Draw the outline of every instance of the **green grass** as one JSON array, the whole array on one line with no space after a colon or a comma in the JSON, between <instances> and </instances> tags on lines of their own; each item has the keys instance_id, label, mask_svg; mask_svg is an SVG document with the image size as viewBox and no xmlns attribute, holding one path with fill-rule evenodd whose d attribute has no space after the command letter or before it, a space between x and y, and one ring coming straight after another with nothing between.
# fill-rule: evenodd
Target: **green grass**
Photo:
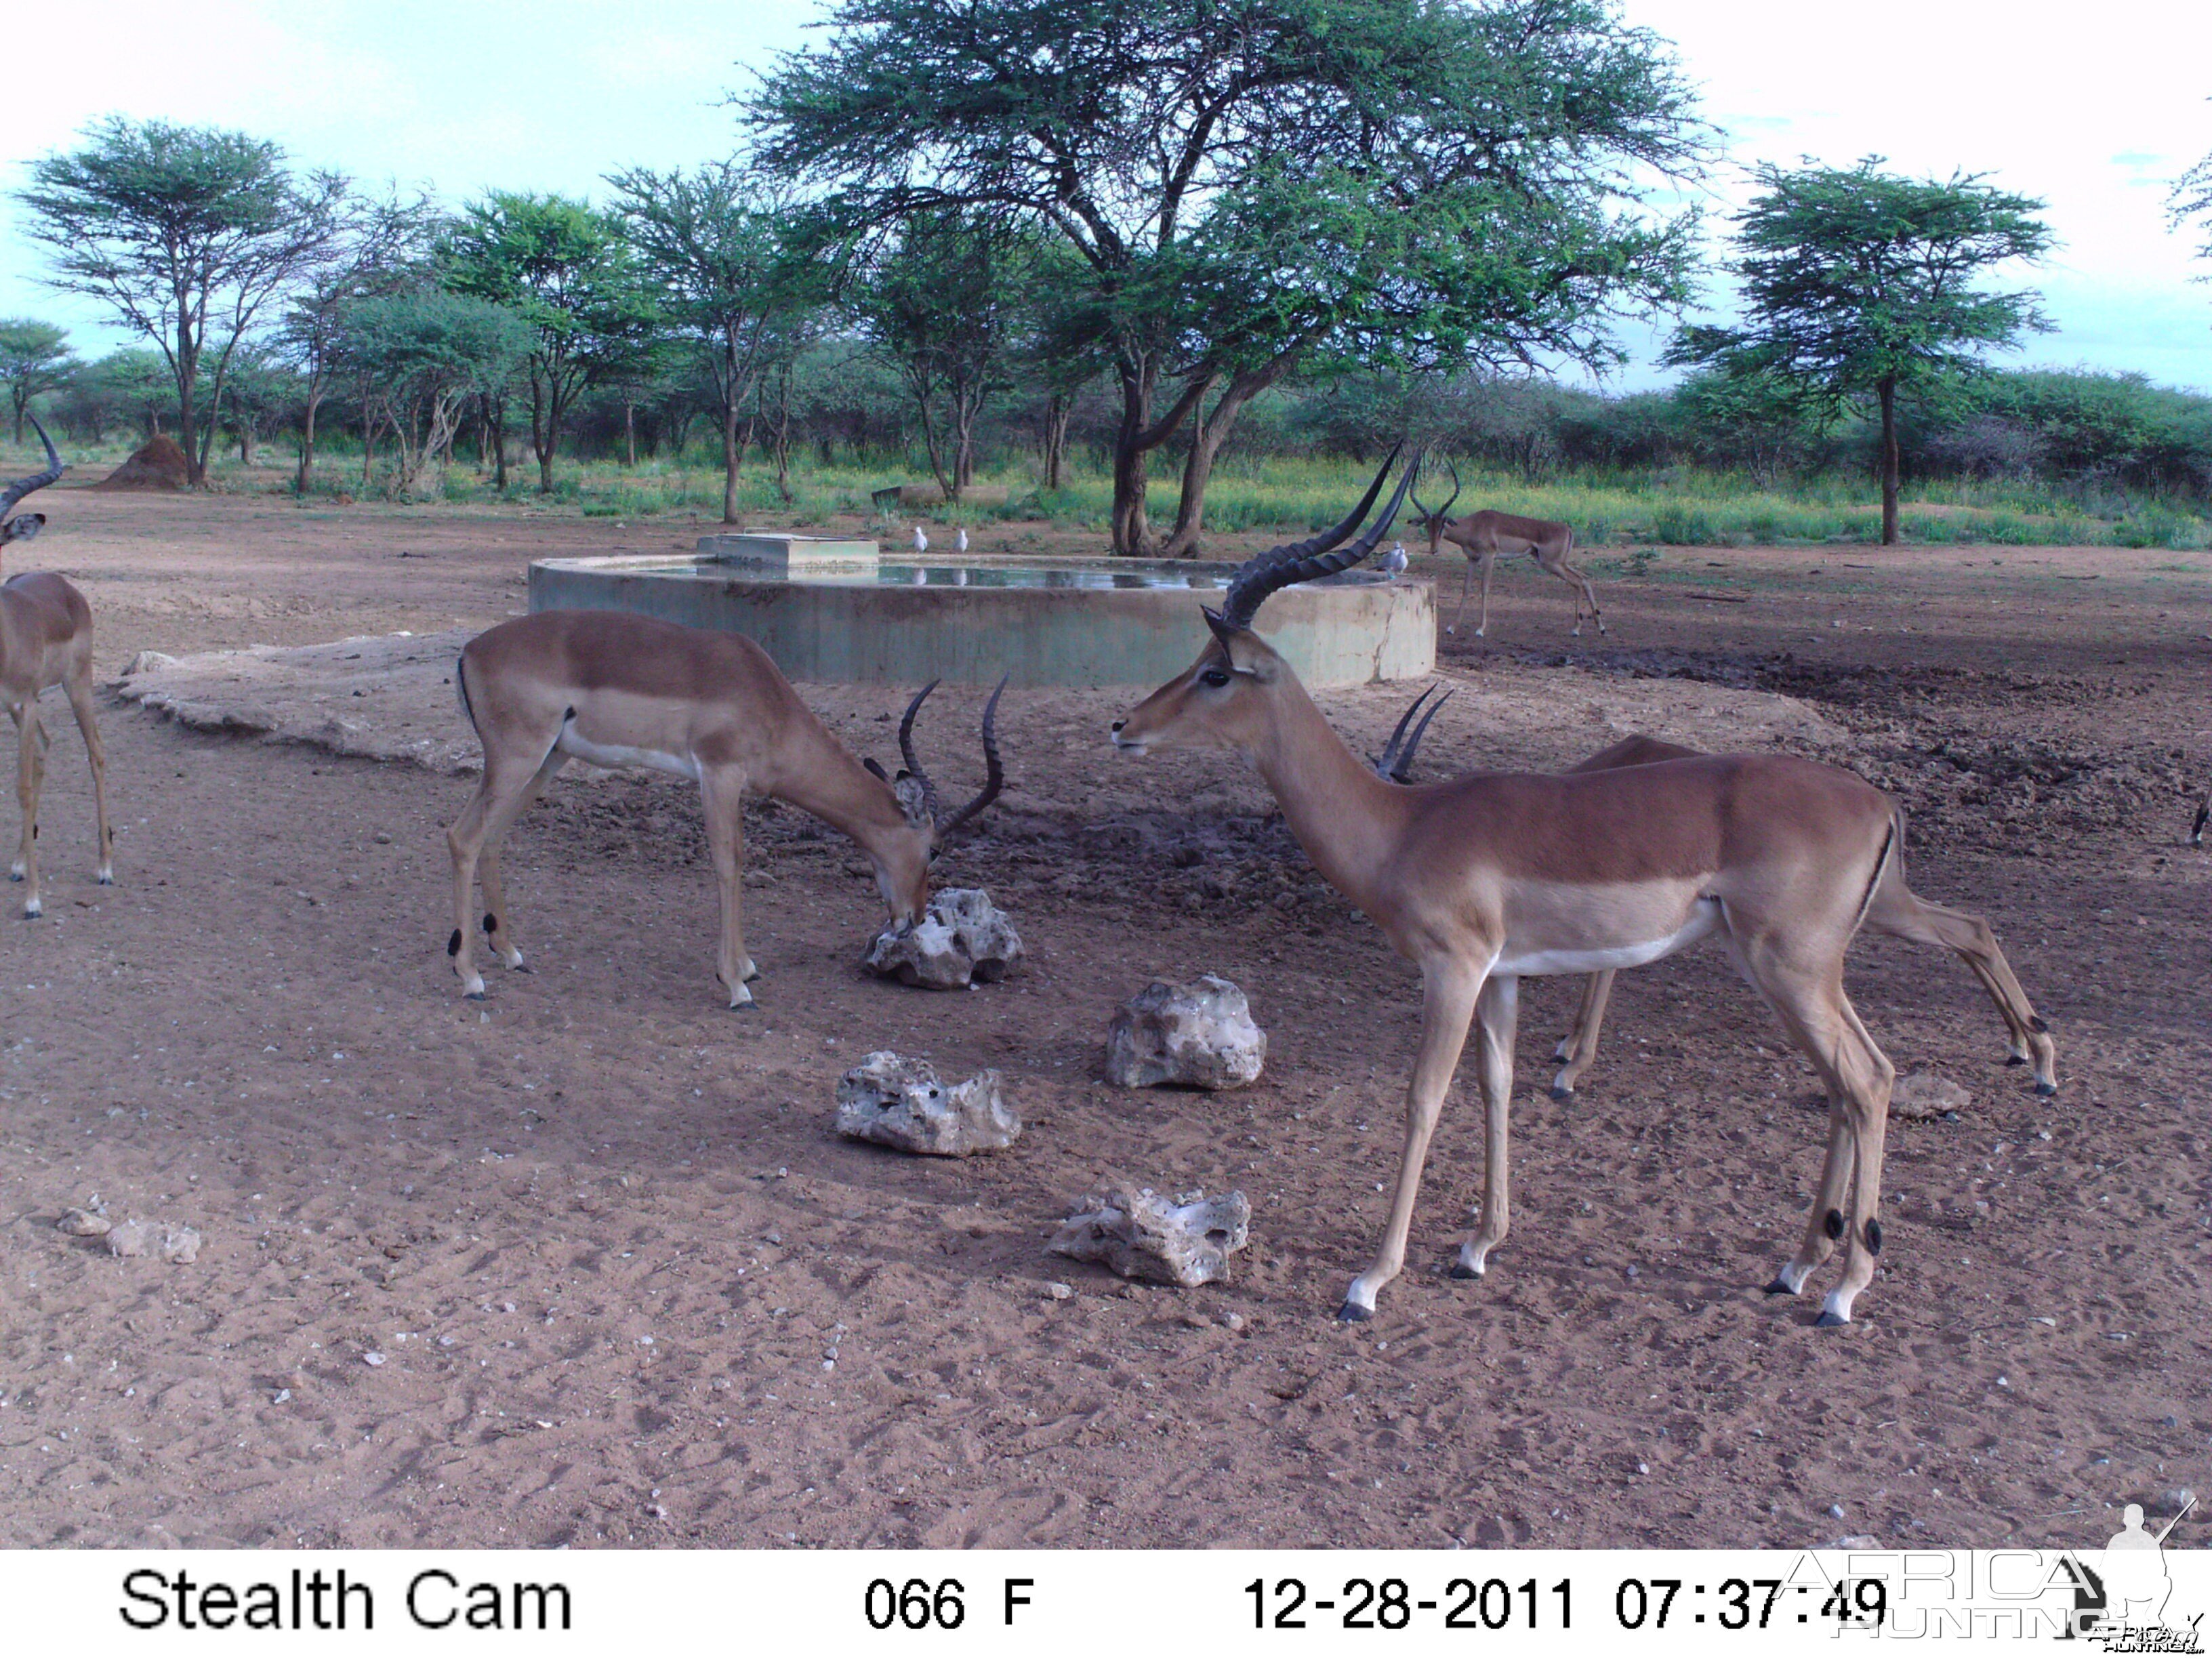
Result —
<instances>
[{"instance_id":1,"label":"green grass","mask_svg":"<svg viewBox=\"0 0 2212 1659\"><path fill-rule=\"evenodd\" d=\"M1744 476L1672 467L1639 474L1589 471L1540 483L1462 464L1459 511L1479 506L1571 523L1583 546L1863 545L1880 542L1879 499L1865 479L1824 475L1771 489ZM2038 482L1927 480L1907 489L1899 524L1904 540L1919 544L2109 545L2193 551L2212 547L2212 507L2200 501L2099 495L2090 501ZM672 514L720 518L722 485L718 456L703 443L684 459L649 460L631 470L605 460L560 460L551 495L540 495L534 463L513 465L503 495L465 461L447 472L438 499L454 504L496 504L628 520ZM1229 457L1216 471L1206 502L1208 531L1302 533L1335 522L1368 481L1368 467L1336 459ZM740 514L805 527L842 516L878 517L869 495L888 483L926 480L926 466L890 457L822 465L811 455L794 458L789 502L777 492L772 471L751 457L739 487ZM1110 520L1110 477L1085 459L1071 467L1063 489L1043 490L1034 460L1027 458L981 472L978 481L1007 486L1006 505L926 508L920 515L934 525L1028 520L1103 533ZM290 494L291 447L280 440L264 445L254 470L218 457L212 473L217 489ZM362 495L359 449L342 436L319 451L313 497ZM1147 502L1156 529L1172 525L1179 493L1179 470L1166 460L1156 463ZM81 472L104 472L134 446L121 439L67 457ZM0 443L0 470L29 471L40 458ZM1421 492L1435 506L1450 491L1448 482L1431 478ZM879 520L888 532L915 516L904 512Z\"/></svg>"}]
</instances>

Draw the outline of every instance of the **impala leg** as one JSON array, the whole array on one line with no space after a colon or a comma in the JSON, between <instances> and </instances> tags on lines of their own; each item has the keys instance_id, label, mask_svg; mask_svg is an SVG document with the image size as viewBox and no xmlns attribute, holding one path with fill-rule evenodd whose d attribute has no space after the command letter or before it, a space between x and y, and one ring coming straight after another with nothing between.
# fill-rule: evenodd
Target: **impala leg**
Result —
<instances>
[{"instance_id":1,"label":"impala leg","mask_svg":"<svg viewBox=\"0 0 2212 1659\"><path fill-rule=\"evenodd\" d=\"M1446 963L1425 972L1424 1022L1419 1048L1409 1087L1406 1135L1400 1173L1381 1249L1370 1267L1352 1282L1338 1316L1342 1321L1362 1321L1373 1317L1377 1292L1401 1271L1413 1211L1428 1146L1463 1047L1484 975L1455 963Z\"/></svg>"},{"instance_id":2,"label":"impala leg","mask_svg":"<svg viewBox=\"0 0 2212 1659\"><path fill-rule=\"evenodd\" d=\"M2010 1064L2031 1064L2037 1093L2056 1093L2055 1046L2044 1021L2037 1015L1984 918L1926 901L1898 884L1893 890L1886 878L1867 918L1867 925L1893 936L1951 950L1965 961L1984 987L2008 1030Z\"/></svg>"},{"instance_id":3,"label":"impala leg","mask_svg":"<svg viewBox=\"0 0 2212 1659\"><path fill-rule=\"evenodd\" d=\"M95 878L100 884L112 884L112 841L105 781L105 752L96 722L92 698L88 657L65 682L65 691L86 748L94 795L98 855Z\"/></svg>"},{"instance_id":4,"label":"impala leg","mask_svg":"<svg viewBox=\"0 0 2212 1659\"><path fill-rule=\"evenodd\" d=\"M38 918L43 912L37 854L38 809L43 780L46 739L35 698L27 698L13 712L18 732L18 798L21 822L19 854L10 871L11 878L27 883L23 911L25 918Z\"/></svg>"},{"instance_id":5,"label":"impala leg","mask_svg":"<svg viewBox=\"0 0 2212 1659\"><path fill-rule=\"evenodd\" d=\"M1517 977L1495 975L1486 981L1476 1006L1477 1063L1486 1114L1485 1189L1480 1230L1462 1245L1452 1273L1455 1278L1480 1277L1486 1270L1487 1255L1505 1237L1510 1223L1509 1114L1513 1073L1513 1048L1517 1023Z\"/></svg>"},{"instance_id":6,"label":"impala leg","mask_svg":"<svg viewBox=\"0 0 2212 1659\"><path fill-rule=\"evenodd\" d=\"M1493 546L1485 551L1482 556L1482 585L1480 619L1476 632L1476 637L1486 637L1487 609L1498 550Z\"/></svg>"},{"instance_id":7,"label":"impala leg","mask_svg":"<svg viewBox=\"0 0 2212 1659\"><path fill-rule=\"evenodd\" d=\"M1543 562L1549 571L1571 586L1574 592L1576 604L1574 634L1579 635L1583 606L1587 603L1590 618L1595 622L1601 635L1607 633L1594 588L1583 573L1570 562L1563 551L1556 559Z\"/></svg>"},{"instance_id":8,"label":"impala leg","mask_svg":"<svg viewBox=\"0 0 2212 1659\"><path fill-rule=\"evenodd\" d=\"M514 916L504 891L502 859L504 842L514 822L541 798L545 787L565 769L569 757L557 750L550 752L518 797L502 808L495 808L486 826L480 854L479 876L485 903L483 927L489 946L512 970L529 972L514 935Z\"/></svg>"},{"instance_id":9,"label":"impala leg","mask_svg":"<svg viewBox=\"0 0 2212 1659\"><path fill-rule=\"evenodd\" d=\"M745 780L743 773L710 770L702 774L701 784L709 848L720 895L720 933L718 951L717 976L729 994L732 1009L745 1007L755 1001L747 982L759 975L744 945L742 921L742 866L744 850L742 799Z\"/></svg>"},{"instance_id":10,"label":"impala leg","mask_svg":"<svg viewBox=\"0 0 2212 1659\"><path fill-rule=\"evenodd\" d=\"M1829 1142L1819 1193L1800 1249L1767 1288L1771 1293L1796 1294L1812 1271L1841 1243L1846 1245L1845 1273L1824 1302L1820 1325L1848 1323L1853 1300L1872 1279L1881 1238L1878 1212L1887 1115L1894 1069L1862 1024L1841 988L1840 961L1816 970L1772 969L1760 977L1759 987L1826 1083L1831 1104Z\"/></svg>"},{"instance_id":11,"label":"impala leg","mask_svg":"<svg viewBox=\"0 0 2212 1659\"><path fill-rule=\"evenodd\" d=\"M486 996L484 983L473 962L476 934L471 907L479 857L495 823L502 831L520 809L520 799L538 769L538 757L551 750L550 741L544 750L532 750L528 756L486 749L483 773L476 793L447 833L453 865L453 929L447 948L466 997L481 1000Z\"/></svg>"},{"instance_id":12,"label":"impala leg","mask_svg":"<svg viewBox=\"0 0 2212 1659\"><path fill-rule=\"evenodd\" d=\"M1462 623L1471 590L1475 567L1475 556L1470 552L1463 575L1462 596L1452 623L1445 630L1448 635L1455 635Z\"/></svg>"},{"instance_id":13,"label":"impala leg","mask_svg":"<svg viewBox=\"0 0 2212 1659\"><path fill-rule=\"evenodd\" d=\"M1554 1099L1570 1098L1580 1077L1595 1059L1603 1018L1607 1010L1615 971L1608 969L1586 976L1582 1003L1571 1032L1558 1044L1553 1059L1564 1064L1551 1085L1550 1091Z\"/></svg>"}]
</instances>

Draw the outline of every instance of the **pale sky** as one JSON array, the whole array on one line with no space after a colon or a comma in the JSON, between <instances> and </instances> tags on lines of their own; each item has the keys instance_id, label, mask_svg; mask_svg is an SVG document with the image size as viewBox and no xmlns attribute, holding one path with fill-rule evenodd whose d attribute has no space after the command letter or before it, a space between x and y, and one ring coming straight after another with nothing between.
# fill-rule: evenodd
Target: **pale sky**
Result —
<instances>
[{"instance_id":1,"label":"pale sky","mask_svg":"<svg viewBox=\"0 0 2212 1659\"><path fill-rule=\"evenodd\" d=\"M1872 152L1904 173L1986 173L1999 186L2044 198L2061 248L2017 283L2040 288L2057 327L2010 362L2141 371L2158 382L2212 391L2212 286L2190 279L2212 271L2162 218L2168 181L2212 148L2212 10L2205 0L2117 0L2065 9L1973 0L1856 0L1848 7L1743 0L1625 0L1627 17L1674 41L1735 163L1709 181L1711 229L1747 198L1743 170L1754 161L1845 165ZM432 185L451 203L491 186L597 192L601 174L630 164L676 166L729 153L737 131L723 96L778 51L802 43L821 9L805 0L655 0L648 6L536 0L527 6L411 0L106 0L94 13L40 6L11 23L6 120L0 122L0 190L20 187L31 159L68 145L87 122L109 112L233 127L279 140L298 161ZM94 356L122 339L94 307L40 288L36 250L16 233L12 200L0 204L0 314L41 315L69 325L79 350ZM1632 388L1668 378L1650 366L1664 329L1623 336L1636 360L1617 384Z\"/></svg>"}]
</instances>

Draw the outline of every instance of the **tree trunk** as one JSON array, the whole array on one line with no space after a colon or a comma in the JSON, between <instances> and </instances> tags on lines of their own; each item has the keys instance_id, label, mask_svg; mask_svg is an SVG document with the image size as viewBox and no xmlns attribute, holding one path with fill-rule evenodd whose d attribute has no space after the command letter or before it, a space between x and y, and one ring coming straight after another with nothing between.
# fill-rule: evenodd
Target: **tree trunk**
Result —
<instances>
[{"instance_id":1,"label":"tree trunk","mask_svg":"<svg viewBox=\"0 0 2212 1659\"><path fill-rule=\"evenodd\" d=\"M633 471L636 465L636 444L634 403L626 399L624 406L625 425L626 466Z\"/></svg>"},{"instance_id":2,"label":"tree trunk","mask_svg":"<svg viewBox=\"0 0 2212 1659\"><path fill-rule=\"evenodd\" d=\"M1122 384L1124 409L1115 438L1111 550L1119 556L1149 556L1152 551L1146 500L1149 453L1172 436L1212 386L1217 376L1210 371L1194 372L1172 408L1158 420L1147 424L1158 373L1158 358L1149 352L1124 355L1116 369Z\"/></svg>"},{"instance_id":3,"label":"tree trunk","mask_svg":"<svg viewBox=\"0 0 2212 1659\"><path fill-rule=\"evenodd\" d=\"M1882 545L1895 546L1898 538L1899 453L1895 415L1895 378L1887 376L1878 383L1881 422L1881 477L1882 497Z\"/></svg>"},{"instance_id":4,"label":"tree trunk","mask_svg":"<svg viewBox=\"0 0 2212 1659\"><path fill-rule=\"evenodd\" d=\"M295 479L295 493L304 495L309 489L313 471L316 418L323 395L319 379L311 382L305 408L299 464Z\"/></svg>"},{"instance_id":5,"label":"tree trunk","mask_svg":"<svg viewBox=\"0 0 2212 1659\"><path fill-rule=\"evenodd\" d=\"M732 386L731 397L726 400L723 410L722 438L724 479L722 523L733 526L738 523L737 503L739 462L738 408Z\"/></svg>"},{"instance_id":6,"label":"tree trunk","mask_svg":"<svg viewBox=\"0 0 2212 1659\"><path fill-rule=\"evenodd\" d=\"M1210 411L1201 415L1195 428L1185 465L1176 525L1161 550L1162 556L1180 558L1194 556L1202 524L1205 492L1218 454L1250 399L1281 379L1295 363L1296 353L1285 352L1262 368L1237 376Z\"/></svg>"},{"instance_id":7,"label":"tree trunk","mask_svg":"<svg viewBox=\"0 0 2212 1659\"><path fill-rule=\"evenodd\" d=\"M1073 398L1055 393L1048 399L1045 417L1044 437L1044 455L1047 489L1057 491L1061 488L1067 428L1073 413Z\"/></svg>"},{"instance_id":8,"label":"tree trunk","mask_svg":"<svg viewBox=\"0 0 2212 1659\"><path fill-rule=\"evenodd\" d=\"M15 444L20 448L24 443L25 412L28 396L22 392L19 386L11 389L13 398L15 422Z\"/></svg>"},{"instance_id":9,"label":"tree trunk","mask_svg":"<svg viewBox=\"0 0 2212 1659\"><path fill-rule=\"evenodd\" d=\"M177 346L176 374L179 395L179 446L186 461L188 486L197 489L204 485L205 466L196 436L194 397L197 383L197 352L193 350L187 325L179 321Z\"/></svg>"},{"instance_id":10,"label":"tree trunk","mask_svg":"<svg viewBox=\"0 0 2212 1659\"><path fill-rule=\"evenodd\" d=\"M362 493L366 496L372 483L376 428L377 422L364 404L362 418L363 444L363 461L361 484Z\"/></svg>"},{"instance_id":11,"label":"tree trunk","mask_svg":"<svg viewBox=\"0 0 2212 1659\"><path fill-rule=\"evenodd\" d=\"M508 486L507 461L505 440L506 398L504 394L496 398L488 398L486 412L492 450L495 490L503 496Z\"/></svg>"}]
</instances>

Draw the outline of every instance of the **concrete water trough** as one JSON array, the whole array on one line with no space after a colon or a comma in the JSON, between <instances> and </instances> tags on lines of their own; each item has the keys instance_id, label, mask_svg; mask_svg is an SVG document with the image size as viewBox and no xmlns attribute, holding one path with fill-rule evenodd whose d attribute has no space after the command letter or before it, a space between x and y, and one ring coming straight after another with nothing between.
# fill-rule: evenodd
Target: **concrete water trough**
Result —
<instances>
[{"instance_id":1,"label":"concrete water trough","mask_svg":"<svg viewBox=\"0 0 2212 1659\"><path fill-rule=\"evenodd\" d=\"M1015 685L1152 686L1188 668L1209 637L1199 605L1217 605L1231 565L1127 560L882 555L872 543L749 532L703 538L698 555L556 558L532 562L527 576L530 609L617 609L745 635L761 644L792 680L825 683L991 684L1006 674ZM1426 580L1359 570L1279 591L1260 614L1258 629L1310 687L1334 687L1423 678L1434 669L1436 630L1433 586Z\"/></svg>"}]
</instances>

